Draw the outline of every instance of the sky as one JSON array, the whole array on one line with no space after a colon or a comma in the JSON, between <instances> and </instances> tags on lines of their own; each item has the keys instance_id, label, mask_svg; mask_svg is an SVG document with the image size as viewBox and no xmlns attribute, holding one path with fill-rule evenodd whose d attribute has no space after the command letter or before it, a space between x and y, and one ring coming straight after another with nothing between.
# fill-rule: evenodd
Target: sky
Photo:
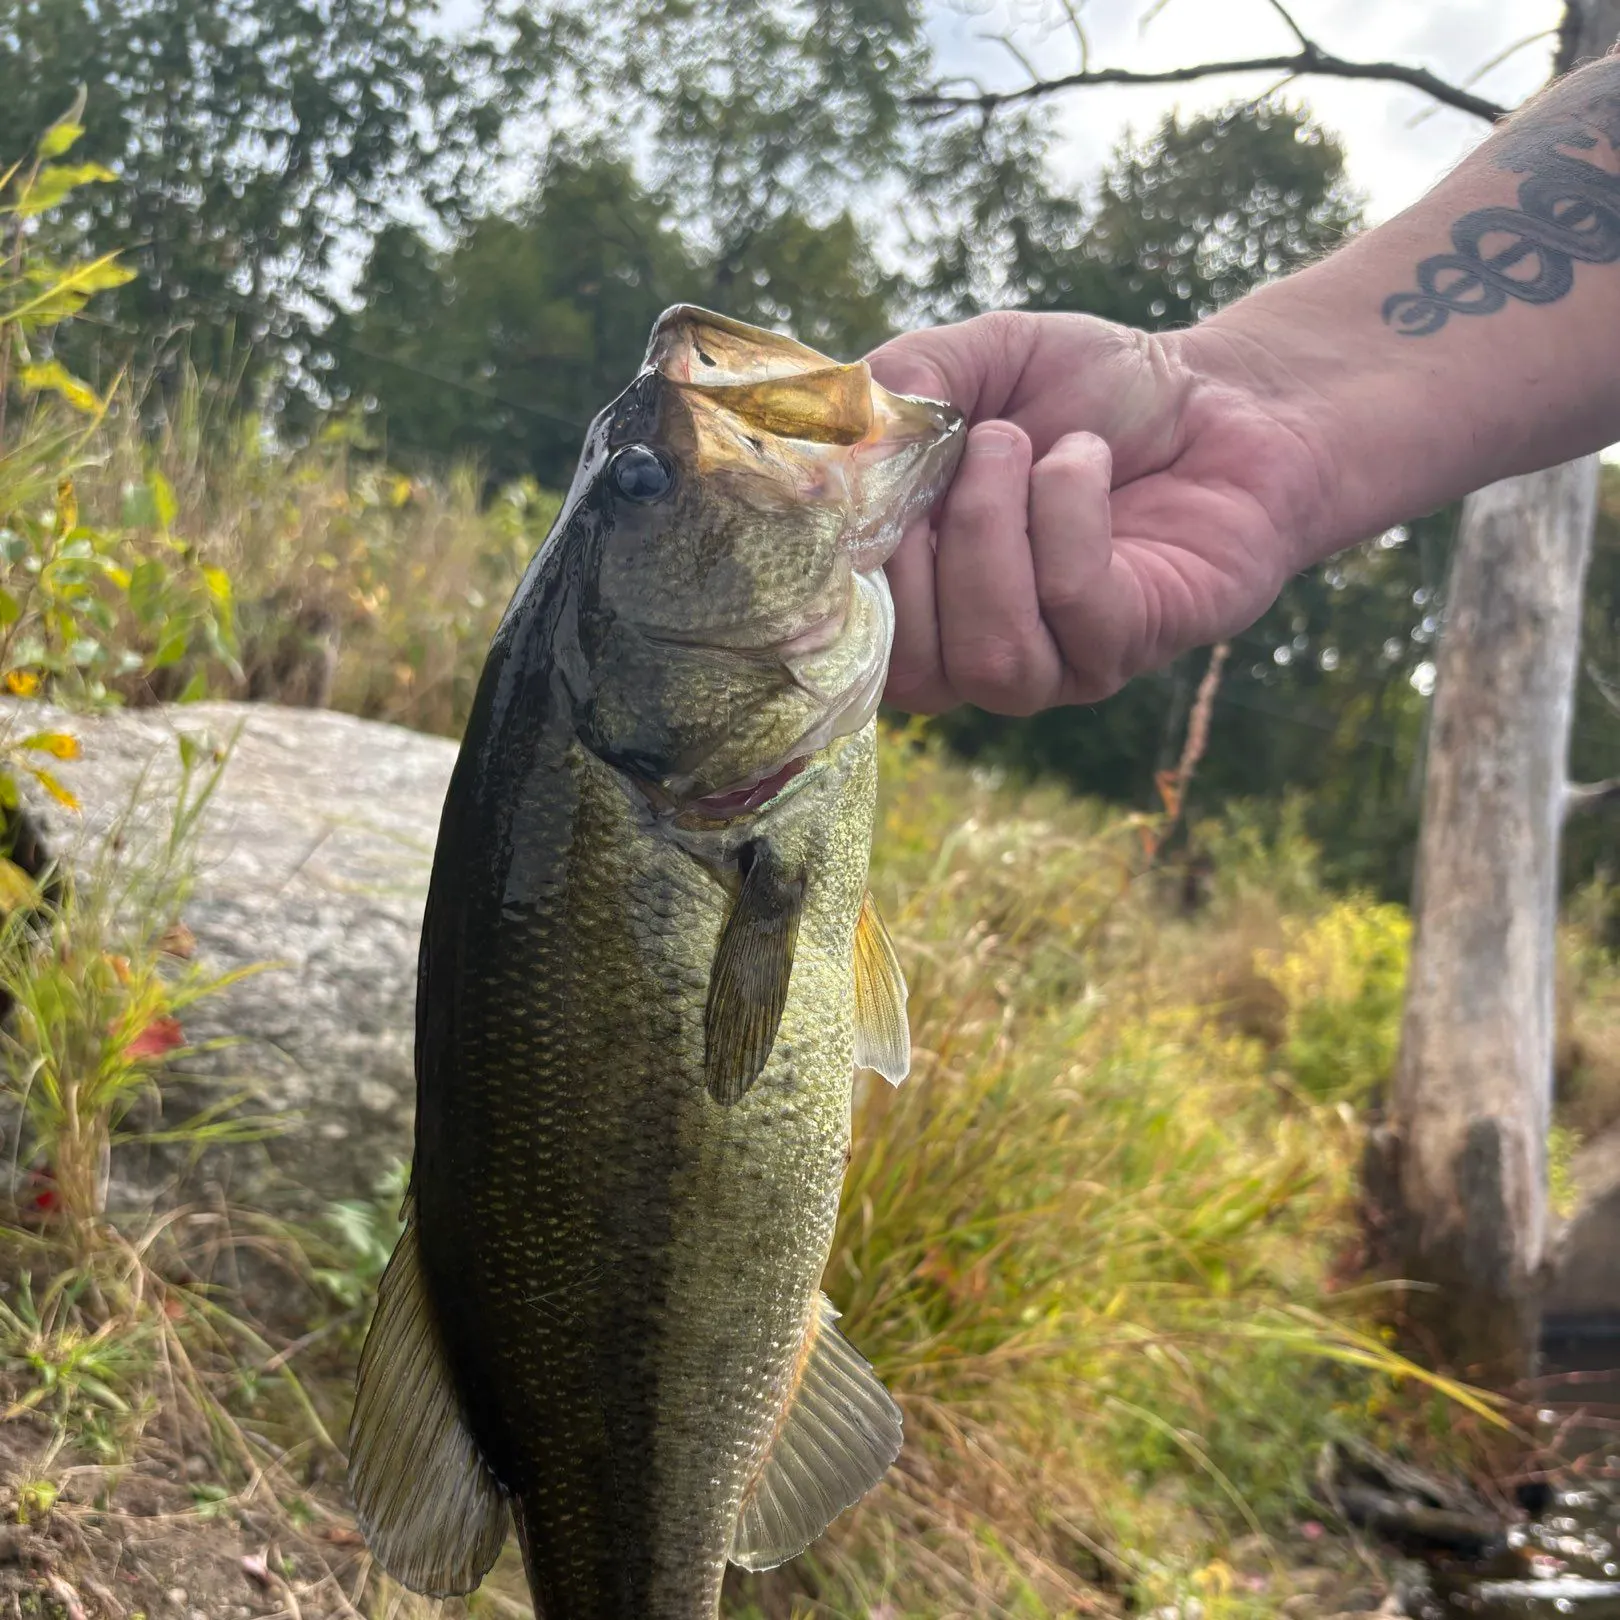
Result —
<instances>
[{"instance_id":1,"label":"sky","mask_svg":"<svg viewBox=\"0 0 1620 1620\"><path fill-rule=\"evenodd\" d=\"M1396 61L1427 67L1452 83L1462 83L1511 46L1556 27L1563 0L1290 0L1289 9L1304 32L1325 50L1347 58ZM1434 105L1422 92L1371 82L1311 78L1289 86L1344 143L1351 180L1364 194L1373 221L1389 217L1415 200L1485 135L1479 119ZM1269 0L1162 0L1157 15L1144 23L1152 0L1081 0L1074 8L1089 37L1092 66L1151 70L1222 58L1289 53L1298 45ZM931 26L944 70L974 77L988 88L1012 88L1027 78L1013 55L986 35L1010 34L1045 78L1059 76L1078 67L1078 48L1058 0L935 0ZM1093 178L1127 129L1148 130L1170 109L1206 111L1275 86L1276 75L1214 78L1170 87L1090 87L1065 93L1053 106L1061 139L1054 159L1061 173L1079 186ZM1481 77L1474 89L1500 104L1517 104L1547 79L1554 41L1547 36L1527 45Z\"/></svg>"}]
</instances>

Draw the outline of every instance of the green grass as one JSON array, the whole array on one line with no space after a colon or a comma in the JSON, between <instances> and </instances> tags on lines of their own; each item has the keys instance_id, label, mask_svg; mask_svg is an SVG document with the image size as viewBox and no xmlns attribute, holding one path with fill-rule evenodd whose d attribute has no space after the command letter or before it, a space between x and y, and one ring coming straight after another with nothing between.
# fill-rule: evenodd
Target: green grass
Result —
<instances>
[{"instance_id":1,"label":"green grass","mask_svg":"<svg viewBox=\"0 0 1620 1620\"><path fill-rule=\"evenodd\" d=\"M1241 848L1241 829L1209 829L1228 854L1210 911L1181 920L1145 864L1142 822L1044 791L1021 793L973 777L915 738L888 743L874 885L910 976L915 1068L898 1091L867 1078L856 1097L855 1147L828 1284L852 1341L871 1357L906 1409L908 1445L897 1471L788 1577L745 1583L746 1600L777 1616L809 1597L818 1613L1057 1615L1097 1607L1100 1587L1147 1604L1196 1596L1211 1609L1265 1606L1251 1586L1221 1595L1224 1553L1237 1538L1281 1534L1309 1515L1308 1476L1325 1435L1393 1428L1431 1393L1383 1344L1375 1295L1342 1289L1341 1266L1354 1247L1353 1185L1362 1127L1345 1098L1365 1096L1388 1049L1398 1008L1386 981L1404 965L1404 920L1387 909L1316 892L1302 846ZM1282 1004L1274 1043L1244 1032L1241 993L1265 982ZM1266 867L1293 864L1292 914L1271 902ZM1323 1049L1342 1053L1330 1086L1322 1081Z\"/></svg>"}]
</instances>

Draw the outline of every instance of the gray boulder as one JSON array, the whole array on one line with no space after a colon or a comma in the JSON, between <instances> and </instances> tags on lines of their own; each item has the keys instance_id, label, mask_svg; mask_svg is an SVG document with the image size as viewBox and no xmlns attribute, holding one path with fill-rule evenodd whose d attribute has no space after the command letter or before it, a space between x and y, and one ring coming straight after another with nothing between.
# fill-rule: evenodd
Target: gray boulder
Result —
<instances>
[{"instance_id":1,"label":"gray boulder","mask_svg":"<svg viewBox=\"0 0 1620 1620\"><path fill-rule=\"evenodd\" d=\"M256 1086L268 1108L284 1116L285 1133L256 1148L212 1156L208 1169L232 1199L298 1210L368 1193L391 1162L409 1158L414 1094L412 1039L417 945L439 815L457 749L454 742L331 712L253 704L205 703L83 718L15 704L18 725L71 729L83 743L83 757L55 770L82 803L82 815L31 795L50 853L83 869L115 825L132 851L167 827L180 779L180 733L233 748L203 823L194 890L185 911L201 963L217 969L273 964L189 1012L185 1032L193 1040L228 1033L238 1044L212 1058L214 1068Z\"/></svg>"}]
</instances>

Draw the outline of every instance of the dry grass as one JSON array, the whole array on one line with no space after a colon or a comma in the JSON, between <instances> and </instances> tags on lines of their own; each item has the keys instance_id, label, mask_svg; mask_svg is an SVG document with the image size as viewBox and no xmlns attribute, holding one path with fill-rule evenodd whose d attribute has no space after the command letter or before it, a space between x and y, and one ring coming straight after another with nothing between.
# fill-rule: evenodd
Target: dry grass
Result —
<instances>
[{"instance_id":1,"label":"dry grass","mask_svg":"<svg viewBox=\"0 0 1620 1620\"><path fill-rule=\"evenodd\" d=\"M1204 916L1180 919L1144 867L1142 823L1050 792L1019 794L970 777L926 746L890 741L874 885L910 975L916 1064L898 1092L870 1079L858 1091L853 1158L828 1286L850 1334L896 1391L908 1415L908 1444L899 1469L791 1576L739 1584L738 1600L786 1616L798 1601L826 1614L1046 1616L1197 1597L1210 1611L1274 1610L1292 1590L1290 1528L1309 1515L1308 1470L1324 1435L1391 1424L1425 1399L1379 1337L1375 1298L1338 1292L1338 1265L1354 1239L1352 1196L1361 1125L1345 1099L1375 1077L1345 1069L1325 1095L1318 1073L1321 1044L1358 1026L1350 1058L1375 1063L1391 1037L1394 1012L1355 953L1368 935L1389 936L1388 910L1316 892L1303 845L1260 848L1241 826L1203 829L1218 854L1216 896ZM1244 1033L1219 985L1269 986L1269 1039ZM1233 1541L1260 1536L1262 1572L1233 1586L1226 1558ZM1288 871L1292 913L1282 917L1266 885L1266 868Z\"/></svg>"},{"instance_id":2,"label":"dry grass","mask_svg":"<svg viewBox=\"0 0 1620 1620\"><path fill-rule=\"evenodd\" d=\"M143 427L128 400L103 423L78 478L79 503L91 521L140 529L151 521L152 490L173 515L168 525L194 558L229 575L234 589L240 668L189 658L123 687L131 701L174 698L202 670L211 695L330 707L439 733L457 735L466 717L489 640L522 570L556 515L559 498L530 484L515 485L488 498L474 467L464 466L442 481L405 477L380 464L338 424L302 450L286 451L260 417L241 413L231 388L192 378L153 427Z\"/></svg>"}]
</instances>

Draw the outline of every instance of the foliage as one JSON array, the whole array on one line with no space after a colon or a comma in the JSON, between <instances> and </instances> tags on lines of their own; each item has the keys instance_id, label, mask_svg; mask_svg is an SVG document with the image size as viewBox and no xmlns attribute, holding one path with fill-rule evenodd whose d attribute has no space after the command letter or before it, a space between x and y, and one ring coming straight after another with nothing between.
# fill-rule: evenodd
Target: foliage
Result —
<instances>
[{"instance_id":1,"label":"foliage","mask_svg":"<svg viewBox=\"0 0 1620 1620\"><path fill-rule=\"evenodd\" d=\"M49 695L94 703L133 689L199 649L227 664L232 660L232 593L226 573L198 565L187 545L171 532L176 503L161 474L133 468L117 514L100 524L81 521L76 479L94 464L108 417L131 409L129 395L116 387L100 396L51 353L64 324L82 313L88 301L131 280L111 253L84 263L54 258L38 233L41 216L64 207L82 186L113 178L96 165L56 163L84 131L72 120L51 126L29 163L15 165L0 213L6 269L0 276L0 435L10 426L10 444L0 444L0 681L13 696ZM71 739L41 733L10 747L10 758L56 793L55 780L24 758L27 749L71 758Z\"/></svg>"},{"instance_id":2,"label":"foliage","mask_svg":"<svg viewBox=\"0 0 1620 1620\"><path fill-rule=\"evenodd\" d=\"M559 85L579 107L582 127L621 147L638 135L646 144L652 183L711 252L722 273L739 270L756 234L793 212L818 220L836 212L856 187L893 175L905 154L910 118L905 97L921 87L930 55L920 0L606 0L565 0L548 11L546 53L557 66Z\"/></svg>"},{"instance_id":3,"label":"foliage","mask_svg":"<svg viewBox=\"0 0 1620 1620\"><path fill-rule=\"evenodd\" d=\"M1293 922L1287 929L1287 945L1282 951L1262 953L1258 971L1281 991L1287 1007L1280 1058L1301 1090L1315 1101L1366 1104L1387 1084L1392 1072L1399 1036L1412 926L1403 908L1349 896L1307 923Z\"/></svg>"},{"instance_id":4,"label":"foliage","mask_svg":"<svg viewBox=\"0 0 1620 1620\"><path fill-rule=\"evenodd\" d=\"M118 511L133 478L159 478L174 502L176 531L193 537L189 552L203 568L232 580L239 648L227 663L205 646L165 671L167 696L193 689L307 706L326 706L455 735L463 723L497 619L558 510L559 498L524 479L489 493L473 467L453 468L447 479L403 475L377 459L363 433L341 418L300 451L283 448L229 387L188 374L179 380L157 432L144 434L131 416L108 421L95 439L96 464L77 481L80 503L93 522Z\"/></svg>"},{"instance_id":5,"label":"foliage","mask_svg":"<svg viewBox=\"0 0 1620 1620\"><path fill-rule=\"evenodd\" d=\"M1124 291L1139 305L1119 317L1143 326L1181 326L1203 317L1255 287L1321 257L1359 227L1362 205L1346 180L1343 146L1302 109L1268 98L1185 120L1170 113L1147 140L1121 148L1102 179L1099 201L1086 230L1085 250L1124 278Z\"/></svg>"},{"instance_id":6,"label":"foliage","mask_svg":"<svg viewBox=\"0 0 1620 1620\"><path fill-rule=\"evenodd\" d=\"M390 453L404 464L432 469L459 455L474 455L495 482L530 474L563 487L570 480L585 430L595 413L636 374L656 315L677 301L712 305L744 319L789 327L803 340L853 357L890 335L889 288L858 225L845 213L815 225L794 210L778 213L752 233L727 266L673 227L669 203L646 190L626 164L599 153L554 158L529 203L514 216L481 219L451 248L437 253L416 233L400 226L379 236L357 289L360 308L335 320L325 339L334 356L333 384L384 421Z\"/></svg>"},{"instance_id":7,"label":"foliage","mask_svg":"<svg viewBox=\"0 0 1620 1620\"><path fill-rule=\"evenodd\" d=\"M239 1111L240 1096L225 1097L178 1121L161 1119L162 1076L192 1053L180 1017L201 998L217 994L245 974L212 975L190 959L189 937L179 922L191 846L219 769L190 737L184 737L179 798L166 836L131 873L124 855L125 838L116 831L105 842L97 869L84 880L62 871L51 875L49 896L16 867L9 867L15 892L0 924L0 992L12 1014L0 1036L0 1094L28 1126L18 1159L32 1180L27 1206L36 1220L82 1260L102 1242L112 1152L122 1143L182 1144L189 1150L261 1138L268 1125ZM129 1124L138 1109L149 1117L139 1126Z\"/></svg>"},{"instance_id":8,"label":"foliage","mask_svg":"<svg viewBox=\"0 0 1620 1620\"><path fill-rule=\"evenodd\" d=\"M232 594L228 575L202 564L172 531L174 496L159 472L133 465L116 510L97 523L81 515L77 483L94 465L112 417L128 417L131 401L118 386L102 396L68 370L52 350L63 324L81 313L90 299L126 284L130 274L110 254L86 262L56 258L39 231L43 218L71 203L82 187L112 179L96 165L59 162L83 134L76 112L47 131L30 159L0 179L0 493L0 685L12 696L48 695L93 704L141 690L160 672L200 652L228 667L232 662ZM24 771L65 804L72 800L39 757L73 758L78 744L67 734L24 726L19 738L8 723L0 749L0 804L16 807L15 772ZM199 679L184 695L201 696L206 684Z\"/></svg>"},{"instance_id":9,"label":"foliage","mask_svg":"<svg viewBox=\"0 0 1620 1620\"><path fill-rule=\"evenodd\" d=\"M335 322L330 337L340 384L348 394L383 415L391 455L410 464L440 467L457 456L478 455L489 476L500 481L531 472L565 486L590 419L637 372L653 320L668 303L702 300L705 288L694 256L669 224L667 207L646 193L623 163L601 159L590 163L553 163L532 201L518 217L481 219L453 249L437 254L414 232L400 227L379 237L357 290L361 308Z\"/></svg>"},{"instance_id":10,"label":"foliage","mask_svg":"<svg viewBox=\"0 0 1620 1620\"><path fill-rule=\"evenodd\" d=\"M1261 898L1271 853L1247 831L1228 838L1237 884L1198 923L1177 923L1141 876L1143 820L1044 789L1022 790L970 779L912 729L886 738L873 882L910 979L915 1070L897 1091L867 1075L858 1087L852 1160L827 1284L852 1341L870 1356L905 1408L908 1446L896 1471L786 1578L831 1613L865 1612L880 1594L899 1613L1071 1613L1092 1608L1099 1579L1140 1607L1209 1595L1215 1565L1235 1538L1261 1531L1273 1560L1252 1603L1271 1613L1289 1593L1281 1546L1297 1516L1314 1516L1307 1471L1323 1436L1400 1424L1423 1377L1382 1347L1373 1297L1334 1293L1334 1268L1354 1232L1353 1195L1361 1132L1349 1113L1301 1083L1279 1089L1266 1047L1229 1026L1209 988L1256 927L1277 927ZM1286 1018L1303 1062L1334 1016L1342 1032L1381 999L1405 925L1393 908L1330 904L1301 876L1291 946L1278 955ZM784 1576L743 1583L741 1592L769 1614L786 1614ZM1364 984L1347 953L1364 937L1383 951Z\"/></svg>"},{"instance_id":11,"label":"foliage","mask_svg":"<svg viewBox=\"0 0 1620 1620\"><path fill-rule=\"evenodd\" d=\"M463 217L511 105L532 82L523 17L449 34L425 0L342 0L312 8L295 0L43 0L0 11L0 151L18 151L54 117L74 84L89 88L83 149L119 179L79 198L57 227L60 236L98 253L127 248L143 275L118 295L112 353L160 350L182 332L194 358L216 361L234 345L278 366L305 353L339 245L411 204L445 223ZM75 351L93 347L87 332Z\"/></svg>"},{"instance_id":12,"label":"foliage","mask_svg":"<svg viewBox=\"0 0 1620 1620\"><path fill-rule=\"evenodd\" d=\"M338 1201L330 1207L325 1218L337 1252L314 1273L316 1281L342 1305L353 1310L370 1300L404 1227L400 1214L409 1179L409 1166L396 1162L376 1181L371 1198Z\"/></svg>"}]
</instances>

